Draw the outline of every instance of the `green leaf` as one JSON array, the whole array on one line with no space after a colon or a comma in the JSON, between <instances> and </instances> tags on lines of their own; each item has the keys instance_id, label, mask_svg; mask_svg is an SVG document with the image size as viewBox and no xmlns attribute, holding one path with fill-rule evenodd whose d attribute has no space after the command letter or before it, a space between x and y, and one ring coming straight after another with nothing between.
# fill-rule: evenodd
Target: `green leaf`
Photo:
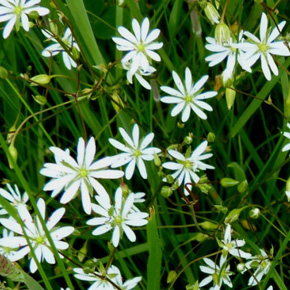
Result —
<instances>
[{"instance_id":1,"label":"green leaf","mask_svg":"<svg viewBox=\"0 0 290 290\"><path fill-rule=\"evenodd\" d=\"M149 257L147 265L147 276L148 274L147 289L150 290L159 290L160 288L161 272L161 261L162 255L161 248L161 244L157 228L156 217L155 212L153 208L151 208L151 214L146 228L147 230L147 235L149 250Z\"/></svg>"},{"instance_id":2,"label":"green leaf","mask_svg":"<svg viewBox=\"0 0 290 290\"><path fill-rule=\"evenodd\" d=\"M22 275L23 273L24 282L28 288L30 290L44 290L44 288L35 280L29 275L27 273L23 272Z\"/></svg>"}]
</instances>

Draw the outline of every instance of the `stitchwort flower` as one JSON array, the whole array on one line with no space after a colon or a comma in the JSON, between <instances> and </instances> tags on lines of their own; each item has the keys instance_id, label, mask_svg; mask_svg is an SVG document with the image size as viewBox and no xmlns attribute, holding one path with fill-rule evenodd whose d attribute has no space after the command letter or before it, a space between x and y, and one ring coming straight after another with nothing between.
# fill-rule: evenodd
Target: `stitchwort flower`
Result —
<instances>
[{"instance_id":1,"label":"stitchwort flower","mask_svg":"<svg viewBox=\"0 0 290 290\"><path fill-rule=\"evenodd\" d=\"M180 186L184 183L190 191L192 189L192 185L190 184L192 180L197 184L201 178L197 175L197 171L209 169L214 169L214 166L209 165L204 163L203 160L210 158L214 154L208 153L203 154L207 148L208 142L204 140L192 153L189 149L186 153L185 156L179 152L175 150L168 150L169 155L170 155L178 161L176 162L166 162L162 164L164 168L175 171L171 176L178 181L178 185ZM184 187L184 194L189 195L188 191Z\"/></svg>"},{"instance_id":2,"label":"stitchwort flower","mask_svg":"<svg viewBox=\"0 0 290 290\"><path fill-rule=\"evenodd\" d=\"M123 200L123 195L122 190L119 186L115 193L115 200L113 206L108 198L104 198L99 196L95 196L96 200L99 205L95 204L92 204L93 211L101 216L93 218L87 221L88 225L98 226L92 233L94 235L100 235L105 233L113 229L112 242L114 247L118 247L119 242L122 237L123 233L125 233L129 240L133 243L136 239L136 236L130 227L131 226L145 226L148 222L146 218L148 217L148 213L137 211L133 209L135 194L131 192L125 200Z\"/></svg>"},{"instance_id":3,"label":"stitchwort flower","mask_svg":"<svg viewBox=\"0 0 290 290\"><path fill-rule=\"evenodd\" d=\"M260 39L251 33L246 31L244 35L248 37L250 41L237 44L236 47L244 51L243 58L243 62L247 64L248 67L251 67L260 57L261 61L262 70L267 80L271 81L271 75L270 68L274 75L278 76L278 69L276 64L272 56L273 55L286 56L290 55L289 47L282 40L274 41L279 35L286 23L286 21L279 22L278 27L274 28L270 34L268 28L268 20L266 14L262 13L259 33L260 35Z\"/></svg>"},{"instance_id":4,"label":"stitchwort flower","mask_svg":"<svg viewBox=\"0 0 290 290\"><path fill-rule=\"evenodd\" d=\"M133 35L129 30L122 26L118 27L118 31L123 38L119 37L113 37L112 39L117 45L117 49L121 51L127 51L127 54L123 57L122 62L124 65L130 61L132 61L130 68L128 72L130 79L141 67L144 71L148 71L148 67L150 66L151 59L160 62L162 58L154 51L160 49L164 44L160 42L154 42L158 37L160 33L160 29L153 29L149 34L149 28L150 24L148 18L145 18L140 27L140 25L136 19L132 19L132 26L134 33Z\"/></svg>"},{"instance_id":5,"label":"stitchwort flower","mask_svg":"<svg viewBox=\"0 0 290 290\"><path fill-rule=\"evenodd\" d=\"M288 151L290 150L290 143L289 143L285 145L282 149L283 152ZM290 132L284 132L283 134L286 138L290 139ZM290 123L287 123L287 128L290 129Z\"/></svg>"},{"instance_id":6,"label":"stitchwort flower","mask_svg":"<svg viewBox=\"0 0 290 290\"><path fill-rule=\"evenodd\" d=\"M29 31L29 22L28 15L32 12L37 12L41 17L50 13L49 9L37 5L42 1L40 0L29 0L31 1L23 0L0 0L0 22L4 22L8 21L4 28L3 33L3 37L4 39L8 38L15 25L16 31L19 31L21 24L25 31Z\"/></svg>"},{"instance_id":7,"label":"stitchwort flower","mask_svg":"<svg viewBox=\"0 0 290 290\"><path fill-rule=\"evenodd\" d=\"M76 63L69 54L58 41L57 39L56 39L50 34L44 30L42 30L42 32L47 38L56 43L47 47L42 51L42 55L45 57L50 57L56 55L61 52L62 53L63 61L67 69L71 70L72 67L76 68L77 64ZM78 44L75 42L70 29L68 28L67 28L64 33L63 37L61 37L61 39L62 43L66 45L67 50L71 51L71 53L73 49L77 49L75 50L80 51Z\"/></svg>"},{"instance_id":8,"label":"stitchwort flower","mask_svg":"<svg viewBox=\"0 0 290 290\"><path fill-rule=\"evenodd\" d=\"M140 134L139 129L139 125L135 124L132 131L132 139L123 128L119 128L119 130L127 145L125 145L114 139L110 138L109 141L111 145L124 152L117 155L110 157L112 161L111 167L116 168L128 164L125 171L125 176L127 180L131 179L134 173L136 164L143 179L147 179L147 173L145 165L143 160L150 161L154 159L154 154L158 154L162 151L158 148L154 147L147 147L152 141L154 137L154 133L150 133L144 137L144 138L140 143L139 136Z\"/></svg>"},{"instance_id":9,"label":"stitchwort flower","mask_svg":"<svg viewBox=\"0 0 290 290\"><path fill-rule=\"evenodd\" d=\"M24 236L24 231L29 239L36 257L39 263L45 260L50 264L55 264L55 257L50 248L50 244L48 240L38 216L34 220L25 205L19 205L17 209L20 217L25 225L24 230L14 219L1 218L0 223L9 230L21 236L12 236L0 238L0 246L3 246L14 249L18 247L22 247L17 254L23 257L30 252L30 248L26 239ZM68 243L60 240L70 235L74 230L74 228L70 226L62 227L55 227L65 213L65 208L59 208L49 217L46 223L46 227L49 232L55 247L59 250L64 250L68 248ZM40 212L42 219L45 220L46 206L43 199L38 199L37 206ZM37 269L37 265L33 257L30 259L30 270L33 274Z\"/></svg>"},{"instance_id":10,"label":"stitchwort flower","mask_svg":"<svg viewBox=\"0 0 290 290\"><path fill-rule=\"evenodd\" d=\"M207 75L203 76L200 80L193 84L192 80L192 76L189 68L185 68L185 86L178 75L175 71L172 72L173 78L178 90L172 88L167 86L162 86L161 90L168 94L160 99L163 102L169 104L178 104L171 110L171 116L175 116L182 112L182 122L185 122L189 119L191 110L195 112L201 119L207 119L206 114L202 110L212 111L212 107L203 101L206 99L211 98L217 95L217 92L213 91L202 93L204 85L208 79Z\"/></svg>"},{"instance_id":11,"label":"stitchwort flower","mask_svg":"<svg viewBox=\"0 0 290 290\"><path fill-rule=\"evenodd\" d=\"M48 191L52 191L52 197L54 197L63 190L65 190L60 200L61 203L65 204L72 200L77 195L79 190L81 195L83 209L87 214L91 214L91 199L90 197L93 193L93 188L98 194L106 197L109 194L97 179L118 179L124 175L123 171L110 169L106 168L111 164L111 158L104 158L94 162L93 161L95 157L96 147L95 141L93 137L91 137L86 146L83 138L79 138L77 149L77 160L72 158L68 150L64 151L57 147L50 147L50 149L54 154L56 163L45 163L43 169L41 169L40 173L53 179L44 186L43 190Z\"/></svg>"},{"instance_id":12,"label":"stitchwort flower","mask_svg":"<svg viewBox=\"0 0 290 290\"><path fill-rule=\"evenodd\" d=\"M18 205L27 203L29 199L28 195L25 191L22 196L21 194L17 186L18 185L14 185L14 190L10 184L7 184L8 191L1 188L0 189L0 195L6 199L11 203L11 205L17 208ZM8 214L7 213L7 211L3 208L1 209L0 210L0 215Z\"/></svg>"}]
</instances>

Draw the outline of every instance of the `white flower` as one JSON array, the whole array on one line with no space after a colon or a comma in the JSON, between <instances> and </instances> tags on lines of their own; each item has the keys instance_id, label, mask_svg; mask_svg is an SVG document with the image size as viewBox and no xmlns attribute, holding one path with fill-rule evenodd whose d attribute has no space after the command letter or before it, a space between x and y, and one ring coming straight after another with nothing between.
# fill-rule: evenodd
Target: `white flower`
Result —
<instances>
[{"instance_id":1,"label":"white flower","mask_svg":"<svg viewBox=\"0 0 290 290\"><path fill-rule=\"evenodd\" d=\"M47 31L42 30L43 33L47 38L56 43L47 47L42 51L42 55L45 57L50 57L56 55L61 52L65 66L70 70L73 66L74 68L78 65L76 63L58 41L58 40L51 36L52 35L46 32ZM61 37L61 41L66 45L66 49L70 51L74 48L79 51L80 51L78 44L75 42L70 29L68 28L67 28L64 33L63 37Z\"/></svg>"},{"instance_id":2,"label":"white flower","mask_svg":"<svg viewBox=\"0 0 290 290\"><path fill-rule=\"evenodd\" d=\"M7 184L7 189L8 187L9 192L1 188L0 189L0 195L6 199L15 207L16 207L20 204L26 204L29 199L29 198L26 192L25 191L21 197L21 194L17 186L18 185L14 185L14 191L10 184ZM7 214L7 212L4 208L0 210L0 215Z\"/></svg>"},{"instance_id":3,"label":"white flower","mask_svg":"<svg viewBox=\"0 0 290 290\"><path fill-rule=\"evenodd\" d=\"M143 78L143 76L149 76L155 72L157 70L151 66L148 66L145 70L143 67L139 67L137 71L136 71L134 75L141 85L145 88L149 90L151 90L151 86L148 81ZM130 72L131 67L132 65L132 61L130 62L122 62L123 68L127 70L127 78L130 84L134 83L133 82L132 80L133 76Z\"/></svg>"},{"instance_id":4,"label":"white flower","mask_svg":"<svg viewBox=\"0 0 290 290\"><path fill-rule=\"evenodd\" d=\"M102 216L93 218L87 221L87 225L99 226L91 233L94 235L100 235L105 233L113 229L112 242L115 248L117 247L122 236L124 232L130 241L133 242L136 240L136 236L132 230L129 226L144 226L149 222L145 219L148 217L148 213L132 210L133 205L135 196L134 193L130 193L124 202L122 190L119 186L115 193L115 200L113 206L109 199L97 196L95 197L99 205L96 204L92 204L93 211Z\"/></svg>"},{"instance_id":5,"label":"white flower","mask_svg":"<svg viewBox=\"0 0 290 290\"><path fill-rule=\"evenodd\" d=\"M221 254L220 261L220 262L219 266L215 264L211 259L205 258L203 260L207 266L200 266L200 270L205 273L210 275L209 276L205 278L199 283L199 287L203 287L213 281L214 285L215 286L209 289L215 290L219 290L224 282L228 287L232 288L233 286L230 277L234 273L230 272L230 266L225 264L225 260Z\"/></svg>"},{"instance_id":6,"label":"white flower","mask_svg":"<svg viewBox=\"0 0 290 290\"><path fill-rule=\"evenodd\" d=\"M183 182L190 190L192 189L191 180L195 183L199 182L200 177L196 174L199 170L214 169L214 167L201 161L209 158L214 154L210 153L203 154L207 148L208 142L204 141L192 152L190 156L184 156L179 152L175 150L168 150L168 153L178 161L176 162L166 162L161 165L166 169L175 170L175 171L171 176L178 181L178 185L181 186ZM185 187L184 189L184 194L189 195Z\"/></svg>"},{"instance_id":7,"label":"white flower","mask_svg":"<svg viewBox=\"0 0 290 290\"><path fill-rule=\"evenodd\" d=\"M129 51L122 59L122 63L126 63L132 60L131 66L128 72L132 77L141 67L144 71L148 71L151 59L160 62L161 58L154 50L160 49L163 45L163 43L157 42L153 42L160 34L160 29L153 29L148 35L150 23L148 18L145 18L142 23L141 26L136 19L132 19L132 26L134 33L133 35L129 30L122 26L118 27L118 31L123 38L117 37L112 37L113 41L117 44L117 49L121 51Z\"/></svg>"},{"instance_id":8,"label":"white flower","mask_svg":"<svg viewBox=\"0 0 290 290\"><path fill-rule=\"evenodd\" d=\"M83 138L79 138L77 149L77 160L73 159L70 155L68 150L64 151L57 147L50 147L50 150L54 153L56 164L52 163L45 163L44 168L40 170L40 173L53 179L44 186L43 190L48 191L53 191L51 196L54 197L64 189L64 192L60 200L61 203L65 204L72 200L77 194L80 189L83 208L87 214L91 214L91 199L90 197L93 193L93 189L100 195L107 196L108 194L104 187L96 179L116 179L121 177L125 174L119 170L111 170L106 168L111 164L111 158L104 158L94 162L93 161L95 157L96 145L93 137L91 137L86 146Z\"/></svg>"},{"instance_id":9,"label":"white flower","mask_svg":"<svg viewBox=\"0 0 290 290\"><path fill-rule=\"evenodd\" d=\"M283 41L274 41L279 35L279 31L283 31L282 30L286 23L286 21L282 21L282 22L278 24L278 29L276 26L270 34L268 31L268 20L266 14L262 13L259 32L260 36L260 39L251 33L247 31L243 34L249 38L250 42L245 42L237 44L237 47L245 52L243 56L243 62L247 64L248 67L251 67L260 57L261 61L262 70L267 80L271 80L271 75L270 68L276 77L279 72L272 55L289 56L290 52L288 48Z\"/></svg>"},{"instance_id":10,"label":"white flower","mask_svg":"<svg viewBox=\"0 0 290 290\"><path fill-rule=\"evenodd\" d=\"M251 258L252 255L241 250L239 248L245 245L245 241L243 240L237 240L239 239L232 240L231 235L231 225L229 224L227 224L224 235L224 240L221 241L223 250L223 254L226 258L228 253L238 258L243 258L247 259Z\"/></svg>"},{"instance_id":11,"label":"white flower","mask_svg":"<svg viewBox=\"0 0 290 290\"><path fill-rule=\"evenodd\" d=\"M247 67L247 63L244 62L243 55L242 51L236 48L237 40L231 35L227 42L219 43L212 37L206 37L207 43L205 47L210 51L214 53L205 58L205 61L209 62L209 66L212 67L218 64L227 59L226 67L222 73L223 84L226 84L228 80L233 79L233 74L237 60L244 70L251 72L251 69ZM240 32L238 39L239 42L243 42L243 32Z\"/></svg>"},{"instance_id":12,"label":"white flower","mask_svg":"<svg viewBox=\"0 0 290 290\"><path fill-rule=\"evenodd\" d=\"M289 143L283 147L282 150L283 152L288 151L290 150L290 143ZM283 134L286 138L290 139L290 132L284 132ZM290 129L290 123L287 123L287 128Z\"/></svg>"},{"instance_id":13,"label":"white flower","mask_svg":"<svg viewBox=\"0 0 290 290\"><path fill-rule=\"evenodd\" d=\"M8 21L4 28L3 33L3 38L6 39L10 34L14 26L16 26L16 31L19 31L21 24L25 31L29 31L29 22L28 15L32 12L37 12L41 16L47 15L50 11L46 8L39 6L35 6L41 2L41 0L29 0L31 1L23 0L0 0L0 22L4 22Z\"/></svg>"},{"instance_id":14,"label":"white flower","mask_svg":"<svg viewBox=\"0 0 290 290\"><path fill-rule=\"evenodd\" d=\"M263 276L267 274L269 270L271 265L271 261L270 261L268 256L261 248L260 251L261 255L254 256L246 263L245 264L247 268L247 269L256 268L253 274L250 278L248 282L249 287L250 286L254 286L258 284L258 282L260 282Z\"/></svg>"},{"instance_id":15,"label":"white flower","mask_svg":"<svg viewBox=\"0 0 290 290\"><path fill-rule=\"evenodd\" d=\"M9 237L0 239L0 245L13 249L18 247L22 247L18 252L18 254L24 256L30 252L30 249L27 241L24 236L24 230L28 237L37 259L41 263L44 259L50 264L55 264L55 258L53 253L50 248L50 244L38 217L33 220L25 205L19 205L17 209L20 217L23 221L25 225L24 229L14 220L1 218L0 221L3 226L21 236ZM65 213L65 208L59 208L49 217L46 223L46 227L49 232L55 247L59 250L64 250L68 248L68 243L60 240L70 235L74 230L74 228L70 226L62 227L55 227ZM46 205L43 199L38 199L37 206L43 219L45 220ZM30 259L30 270L33 274L37 269L37 265L33 257Z\"/></svg>"},{"instance_id":16,"label":"white flower","mask_svg":"<svg viewBox=\"0 0 290 290\"><path fill-rule=\"evenodd\" d=\"M127 180L131 179L133 175L135 170L136 164L143 179L147 179L147 173L145 165L143 160L150 161L154 159L154 153L157 154L161 152L160 148L152 147L147 147L152 141L154 137L154 133L150 133L144 137L143 141L139 142L139 128L137 124L135 124L132 131L132 139L123 128L118 128L121 134L127 145L125 145L114 139L110 138L109 141L112 145L123 152L117 155L111 157L112 163L111 167L116 168L128 164L125 171L125 176Z\"/></svg>"},{"instance_id":17,"label":"white flower","mask_svg":"<svg viewBox=\"0 0 290 290\"><path fill-rule=\"evenodd\" d=\"M105 276L104 275L103 270L102 273L98 272L90 273L85 273L83 269L81 268L74 268L73 270L76 274L73 275L78 279L85 281L89 281L94 282L88 289L89 290L113 290L117 289L113 286L113 284L108 281L108 279L114 283L116 283L116 276L120 273L118 268L113 265L111 265L108 270Z\"/></svg>"},{"instance_id":18,"label":"white flower","mask_svg":"<svg viewBox=\"0 0 290 290\"><path fill-rule=\"evenodd\" d=\"M161 86L161 90L168 94L160 99L163 102L169 104L178 104L171 110L171 116L175 116L182 112L182 122L185 122L189 119L191 110L192 110L202 119L207 119L206 114L201 110L203 109L209 111L213 110L211 106L204 102L205 99L211 98L217 95L217 92L213 91L202 93L203 88L202 88L208 79L207 75L203 76L200 80L193 84L192 80L192 76L189 68L185 68L185 86L182 82L180 78L175 71L172 72L173 78L178 90L172 88L167 86Z\"/></svg>"},{"instance_id":19,"label":"white flower","mask_svg":"<svg viewBox=\"0 0 290 290\"><path fill-rule=\"evenodd\" d=\"M142 279L142 277L137 277L130 279L125 282L124 283L120 272L118 268L116 267L115 266L116 270L116 274L117 272L118 274L115 279L116 279L116 283L122 290L126 290L135 289L135 288L137 285Z\"/></svg>"},{"instance_id":20,"label":"white flower","mask_svg":"<svg viewBox=\"0 0 290 290\"><path fill-rule=\"evenodd\" d=\"M1 245L1 243L2 239L7 240L5 241L12 239L13 241L14 237L14 232L8 230L4 228L3 230L2 237L0 240L0 254L8 258L11 262L17 261L23 258L23 257L27 254L22 252L24 251L19 251L19 245L13 245L16 247L9 247Z\"/></svg>"}]
</instances>

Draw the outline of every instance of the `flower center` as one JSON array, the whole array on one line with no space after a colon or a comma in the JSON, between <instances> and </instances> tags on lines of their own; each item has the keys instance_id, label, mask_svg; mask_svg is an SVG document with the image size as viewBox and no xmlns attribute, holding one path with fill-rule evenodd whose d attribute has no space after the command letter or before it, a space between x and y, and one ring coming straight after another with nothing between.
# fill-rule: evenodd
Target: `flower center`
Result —
<instances>
[{"instance_id":1,"label":"flower center","mask_svg":"<svg viewBox=\"0 0 290 290\"><path fill-rule=\"evenodd\" d=\"M233 248L233 247L232 243L228 243L225 245L228 250L229 248L229 250Z\"/></svg>"},{"instance_id":2,"label":"flower center","mask_svg":"<svg viewBox=\"0 0 290 290\"><path fill-rule=\"evenodd\" d=\"M136 158L137 158L142 155L142 152L140 150L136 149L133 154Z\"/></svg>"},{"instance_id":3,"label":"flower center","mask_svg":"<svg viewBox=\"0 0 290 290\"><path fill-rule=\"evenodd\" d=\"M113 223L115 227L116 226L122 224L123 220L121 216L115 216L114 219Z\"/></svg>"},{"instance_id":4,"label":"flower center","mask_svg":"<svg viewBox=\"0 0 290 290\"><path fill-rule=\"evenodd\" d=\"M268 49L267 45L264 43L262 43L258 45L259 49L262 53L266 53Z\"/></svg>"},{"instance_id":5,"label":"flower center","mask_svg":"<svg viewBox=\"0 0 290 290\"><path fill-rule=\"evenodd\" d=\"M140 52L145 52L145 46L142 42L137 46L137 50Z\"/></svg>"},{"instance_id":6,"label":"flower center","mask_svg":"<svg viewBox=\"0 0 290 290\"><path fill-rule=\"evenodd\" d=\"M20 17L22 13L22 7L20 6L16 6L14 10L14 13L18 16L16 17Z\"/></svg>"},{"instance_id":7,"label":"flower center","mask_svg":"<svg viewBox=\"0 0 290 290\"><path fill-rule=\"evenodd\" d=\"M192 162L188 160L183 161L179 160L179 164L180 162L184 167L186 169L192 169L193 165L193 162Z\"/></svg>"},{"instance_id":8,"label":"flower center","mask_svg":"<svg viewBox=\"0 0 290 290\"><path fill-rule=\"evenodd\" d=\"M83 178L88 176L88 170L84 168L81 168L79 171L79 175L82 179Z\"/></svg>"},{"instance_id":9,"label":"flower center","mask_svg":"<svg viewBox=\"0 0 290 290\"><path fill-rule=\"evenodd\" d=\"M37 244L45 244L45 238L42 236L40 236L36 238L35 241Z\"/></svg>"},{"instance_id":10,"label":"flower center","mask_svg":"<svg viewBox=\"0 0 290 290\"><path fill-rule=\"evenodd\" d=\"M190 95L186 95L184 99L186 101L184 102L191 103L192 101L192 96Z\"/></svg>"}]
</instances>

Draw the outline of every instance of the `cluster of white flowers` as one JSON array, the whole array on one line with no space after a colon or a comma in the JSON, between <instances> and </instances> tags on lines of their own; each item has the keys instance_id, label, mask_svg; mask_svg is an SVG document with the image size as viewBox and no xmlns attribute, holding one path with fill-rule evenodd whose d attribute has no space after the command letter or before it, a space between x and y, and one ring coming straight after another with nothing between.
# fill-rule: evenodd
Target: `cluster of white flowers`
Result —
<instances>
[{"instance_id":1,"label":"cluster of white flowers","mask_svg":"<svg viewBox=\"0 0 290 290\"><path fill-rule=\"evenodd\" d=\"M283 21L276 26L270 33L268 29L268 20L266 14L262 13L259 32L260 36L260 39L248 31L241 31L237 40L233 34L230 34L227 40L222 43L218 43L215 39L208 37L206 39L208 43L205 47L210 51L215 53L209 56L204 60L208 61L210 66L213 66L221 62L227 57L227 64L225 69L222 74L224 83L226 83L233 78L233 74L236 62L236 58L243 69L251 73L251 67L256 63L258 59L261 59L261 64L262 70L267 80L271 81L271 70L276 77L278 74L278 69L272 55L285 56L290 56L289 45L282 40L276 40L286 23L286 21ZM243 39L244 35L247 39Z\"/></svg>"}]
</instances>

